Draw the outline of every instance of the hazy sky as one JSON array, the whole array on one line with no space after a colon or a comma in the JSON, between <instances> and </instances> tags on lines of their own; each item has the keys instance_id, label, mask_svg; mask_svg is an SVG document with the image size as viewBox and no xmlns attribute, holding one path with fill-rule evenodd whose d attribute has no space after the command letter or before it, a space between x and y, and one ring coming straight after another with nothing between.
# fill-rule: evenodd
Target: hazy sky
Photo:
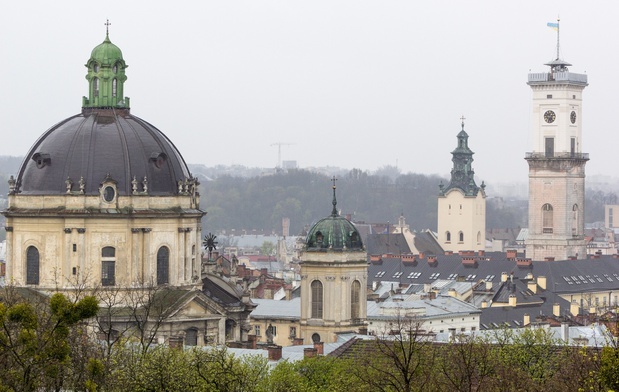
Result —
<instances>
[{"instance_id":1,"label":"hazy sky","mask_svg":"<svg viewBox=\"0 0 619 392\"><path fill-rule=\"evenodd\" d=\"M546 72L544 64L556 56L556 33L545 25L561 17L561 57L573 64L570 71L588 74L590 86L584 90L582 151L590 153L587 175L614 175L618 139L614 115L619 112L619 60L619 1L388 1L318 1L223 1L22 1L3 2L0 18L0 101L1 127L0 155L23 155L46 129L80 110L82 95L87 95L86 64L92 49L105 39L105 19L110 18L110 40L121 48L128 67L124 93L131 98L131 112L155 125L175 143L188 163L221 164L273 167L277 164L277 142L294 144L282 147L283 160L297 160L301 167L328 165L369 170L395 164L404 172L448 175L462 114L475 160L473 166L479 178L491 182L527 181L528 167L523 155L531 149L531 90L526 84L528 72Z\"/></svg>"}]
</instances>

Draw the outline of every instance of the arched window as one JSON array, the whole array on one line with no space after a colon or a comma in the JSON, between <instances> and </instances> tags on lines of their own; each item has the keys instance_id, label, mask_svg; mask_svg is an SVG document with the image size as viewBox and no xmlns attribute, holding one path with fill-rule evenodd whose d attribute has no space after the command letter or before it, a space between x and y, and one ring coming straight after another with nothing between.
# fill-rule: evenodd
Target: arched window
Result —
<instances>
[{"instance_id":1,"label":"arched window","mask_svg":"<svg viewBox=\"0 0 619 392\"><path fill-rule=\"evenodd\" d=\"M459 242L463 242L464 240L464 234L461 230L459 233Z\"/></svg>"},{"instance_id":2,"label":"arched window","mask_svg":"<svg viewBox=\"0 0 619 392\"><path fill-rule=\"evenodd\" d=\"M115 77L112 81L112 96L115 97L117 96L117 80Z\"/></svg>"},{"instance_id":3,"label":"arched window","mask_svg":"<svg viewBox=\"0 0 619 392\"><path fill-rule=\"evenodd\" d=\"M542 206L542 229L543 233L553 233L553 207L549 204L547 203Z\"/></svg>"},{"instance_id":4,"label":"arched window","mask_svg":"<svg viewBox=\"0 0 619 392\"><path fill-rule=\"evenodd\" d=\"M314 280L311 284L311 318L322 319L323 315L323 287L322 283L318 280Z\"/></svg>"},{"instance_id":5,"label":"arched window","mask_svg":"<svg viewBox=\"0 0 619 392\"><path fill-rule=\"evenodd\" d=\"M104 286L111 286L115 285L115 247L104 247L101 254L102 258L101 283Z\"/></svg>"},{"instance_id":6,"label":"arched window","mask_svg":"<svg viewBox=\"0 0 619 392\"><path fill-rule=\"evenodd\" d=\"M94 78L93 81L93 95L94 97L98 97L99 95L99 80L98 78Z\"/></svg>"},{"instance_id":7,"label":"arched window","mask_svg":"<svg viewBox=\"0 0 619 392\"><path fill-rule=\"evenodd\" d=\"M360 281L356 280L352 282L351 289L351 320L360 319L360 296L361 286Z\"/></svg>"},{"instance_id":8,"label":"arched window","mask_svg":"<svg viewBox=\"0 0 619 392\"><path fill-rule=\"evenodd\" d=\"M157 256L157 285L160 285L169 283L169 249L164 246L158 249Z\"/></svg>"},{"instance_id":9,"label":"arched window","mask_svg":"<svg viewBox=\"0 0 619 392\"><path fill-rule=\"evenodd\" d=\"M27 247L26 260L26 284L39 285L39 252L37 248L33 246Z\"/></svg>"},{"instance_id":10,"label":"arched window","mask_svg":"<svg viewBox=\"0 0 619 392\"><path fill-rule=\"evenodd\" d=\"M194 328L191 328L185 331L185 345L188 346L197 346L198 331Z\"/></svg>"},{"instance_id":11,"label":"arched window","mask_svg":"<svg viewBox=\"0 0 619 392\"><path fill-rule=\"evenodd\" d=\"M314 333L311 338L313 343L317 343L321 342L321 338L319 334L318 333Z\"/></svg>"},{"instance_id":12,"label":"arched window","mask_svg":"<svg viewBox=\"0 0 619 392\"><path fill-rule=\"evenodd\" d=\"M448 231L447 230L445 237L446 235L446 242L450 242L451 240L451 233Z\"/></svg>"}]
</instances>

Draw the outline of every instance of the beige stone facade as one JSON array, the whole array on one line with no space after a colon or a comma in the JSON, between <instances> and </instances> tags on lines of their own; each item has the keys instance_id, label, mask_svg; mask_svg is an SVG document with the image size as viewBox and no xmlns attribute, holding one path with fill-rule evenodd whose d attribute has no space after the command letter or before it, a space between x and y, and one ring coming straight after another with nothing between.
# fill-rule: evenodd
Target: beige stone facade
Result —
<instances>
[{"instance_id":1,"label":"beige stone facade","mask_svg":"<svg viewBox=\"0 0 619 392\"><path fill-rule=\"evenodd\" d=\"M91 287L111 285L128 287L148 283L166 283L173 286L190 285L200 279L200 220L203 214L197 207L197 196L186 195L158 197L140 196L117 196L112 203L108 203L98 196L74 195L27 195L11 194L9 198L6 214L7 238L7 280L17 285L31 285L41 289L71 288L80 277ZM35 276L28 276L28 250L38 253L38 272L30 270ZM189 213L178 214L181 209ZM109 266L107 271L103 268L103 264Z\"/></svg>"},{"instance_id":2,"label":"beige stone facade","mask_svg":"<svg viewBox=\"0 0 619 392\"><path fill-rule=\"evenodd\" d=\"M476 196L466 196L460 189L454 188L445 194L438 197L438 235L439 243L444 250L456 252L464 250L485 250L486 215L486 197L483 191L478 192Z\"/></svg>"},{"instance_id":3,"label":"beige stone facade","mask_svg":"<svg viewBox=\"0 0 619 392\"><path fill-rule=\"evenodd\" d=\"M335 342L337 332L357 331L366 327L367 304L366 299L367 277L367 254L363 251L332 251L321 252L304 252L302 256L301 273L301 335L305 344L309 344L313 341Z\"/></svg>"}]
</instances>

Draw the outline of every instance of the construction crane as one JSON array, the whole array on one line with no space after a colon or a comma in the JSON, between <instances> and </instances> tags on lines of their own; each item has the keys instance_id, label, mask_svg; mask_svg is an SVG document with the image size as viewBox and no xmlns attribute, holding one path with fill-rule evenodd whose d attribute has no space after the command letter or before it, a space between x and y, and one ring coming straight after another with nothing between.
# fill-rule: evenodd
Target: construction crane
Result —
<instances>
[{"instance_id":1,"label":"construction crane","mask_svg":"<svg viewBox=\"0 0 619 392\"><path fill-rule=\"evenodd\" d=\"M289 146L295 144L293 143L289 143L279 142L275 142L277 143L272 143L271 146L278 146L278 156L277 167L278 169L282 167L281 156L281 147L284 146Z\"/></svg>"}]
</instances>

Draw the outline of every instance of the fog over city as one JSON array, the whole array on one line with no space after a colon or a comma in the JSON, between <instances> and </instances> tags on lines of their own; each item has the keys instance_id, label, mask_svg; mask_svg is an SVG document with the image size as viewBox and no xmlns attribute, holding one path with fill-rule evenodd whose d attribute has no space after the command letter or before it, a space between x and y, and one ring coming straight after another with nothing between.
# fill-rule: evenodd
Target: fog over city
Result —
<instances>
[{"instance_id":1,"label":"fog over city","mask_svg":"<svg viewBox=\"0 0 619 392\"><path fill-rule=\"evenodd\" d=\"M0 155L24 155L42 133L57 122L80 111L82 96L87 95L86 62L92 49L105 39L105 18L110 18L110 40L121 48L128 65L125 95L131 98L131 112L155 125L175 143L188 163L275 167L280 143L282 160L297 160L299 167L335 166L373 171L385 165L395 165L403 172L447 175L452 167L450 152L455 148L462 115L475 158L473 166L479 179L488 182L526 182L528 169L524 156L531 148L531 92L526 83L528 72L547 72L545 64L556 57L557 34L546 25L560 17L560 57L572 64L570 71L588 74L590 86L583 91L583 152L590 153L587 176L614 175L614 148L619 140L612 124L619 102L616 92L619 76L615 68L619 51L613 44L619 32L616 20L619 3L608 1L589 3L578 1L431 1L320 1L280 1L110 1L104 6L78 1L47 2L43 1L7 2L0 16L0 49L3 55L0 77L0 105L3 122Z\"/></svg>"}]
</instances>

